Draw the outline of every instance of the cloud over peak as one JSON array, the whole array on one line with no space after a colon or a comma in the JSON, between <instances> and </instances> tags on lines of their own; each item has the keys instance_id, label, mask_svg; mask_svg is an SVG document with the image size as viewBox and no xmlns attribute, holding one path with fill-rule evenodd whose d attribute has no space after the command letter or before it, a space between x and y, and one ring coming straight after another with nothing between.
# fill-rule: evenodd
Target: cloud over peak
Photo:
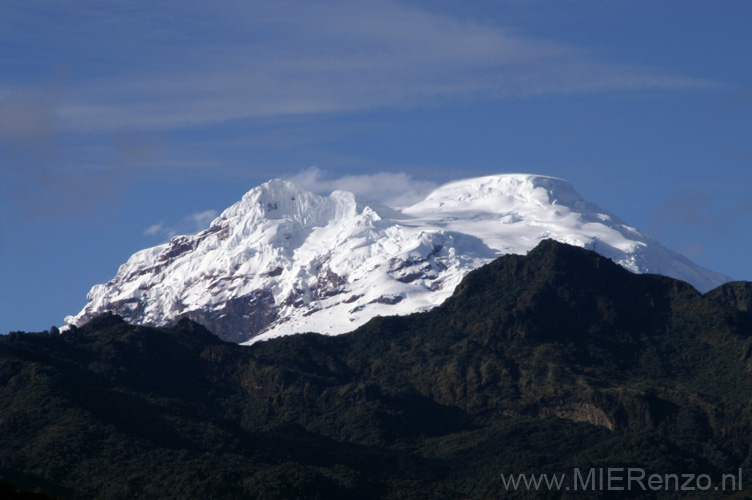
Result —
<instances>
[{"instance_id":1,"label":"cloud over peak","mask_svg":"<svg viewBox=\"0 0 752 500\"><path fill-rule=\"evenodd\" d=\"M306 189L322 195L327 195L336 190L350 191L365 200L396 208L410 205L425 198L429 193L437 187L436 183L430 181L414 179L410 174L403 172L379 172L370 174L348 175L336 178L332 178L329 173L314 166L299 172L288 179Z\"/></svg>"},{"instance_id":2,"label":"cloud over peak","mask_svg":"<svg viewBox=\"0 0 752 500\"><path fill-rule=\"evenodd\" d=\"M143 236L155 237L164 240L168 240L174 236L186 234L193 234L206 229L209 225L218 215L217 211L211 209L199 212L195 212L181 219L174 224L166 224L162 222L151 225L143 232Z\"/></svg>"}]
</instances>

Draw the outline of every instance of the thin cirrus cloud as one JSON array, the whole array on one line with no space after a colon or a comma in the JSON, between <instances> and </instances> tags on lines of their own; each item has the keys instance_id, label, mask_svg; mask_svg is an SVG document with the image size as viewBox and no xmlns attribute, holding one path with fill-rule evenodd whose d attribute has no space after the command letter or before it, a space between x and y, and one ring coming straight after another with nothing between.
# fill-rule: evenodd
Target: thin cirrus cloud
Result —
<instances>
[{"instance_id":1,"label":"thin cirrus cloud","mask_svg":"<svg viewBox=\"0 0 752 500\"><path fill-rule=\"evenodd\" d=\"M286 179L297 184L302 188L325 196L336 190L350 191L364 200L395 208L407 206L423 199L439 185L433 182L416 179L404 172L379 172L368 174L334 177L327 171L314 166L300 171ZM215 209L192 213L173 224L155 223L144 230L143 235L164 240L183 234L193 234L206 228L219 214Z\"/></svg>"},{"instance_id":2,"label":"thin cirrus cloud","mask_svg":"<svg viewBox=\"0 0 752 500\"><path fill-rule=\"evenodd\" d=\"M85 0L79 14L60 12L61 22L44 24L71 53L94 66L72 73L60 111L61 119L77 130L128 129L170 129L206 125L231 120L290 115L360 111L382 107L415 106L453 97L501 98L559 94L650 89L692 89L716 86L715 82L670 74L657 69L600 60L591 53L560 42L532 38L494 24L469 21L393 2L287 1L239 5L225 1L210 5L203 2L136 2L125 8L106 1L102 9Z\"/></svg>"},{"instance_id":3,"label":"thin cirrus cloud","mask_svg":"<svg viewBox=\"0 0 752 500\"><path fill-rule=\"evenodd\" d=\"M0 191L27 214L33 211L87 213L129 175L155 165L212 169L213 162L173 157L169 142L156 139L175 131L243 120L262 123L261 118L358 112L382 108L404 109L458 99L499 99L596 92L717 88L720 84L649 67L609 61L586 50L559 41L534 38L490 21L474 21L448 13L436 13L395 1L285 0L274 2L207 2L80 0L74 6L42 0L3 3L0 27L3 67L0 82L0 148L4 149ZM30 199L45 199L50 203L27 206ZM391 204L404 203L397 195L388 199ZM57 74L52 84L38 83ZM319 176L317 183L333 182Z\"/></svg>"},{"instance_id":4,"label":"thin cirrus cloud","mask_svg":"<svg viewBox=\"0 0 752 500\"><path fill-rule=\"evenodd\" d=\"M60 164L63 153L59 116L59 91L56 85L48 83L42 91L8 93L0 96L0 195L14 207L18 208L23 218L33 218L41 215L84 214L91 211L92 202L100 198L99 193L109 191L113 181L112 172L80 169L73 174Z\"/></svg>"},{"instance_id":5,"label":"thin cirrus cloud","mask_svg":"<svg viewBox=\"0 0 752 500\"><path fill-rule=\"evenodd\" d=\"M438 186L435 182L419 180L404 172L379 172L371 174L351 175L332 177L330 173L317 167L311 167L287 178L304 189L323 195L327 195L336 190L350 191L364 200L395 208L408 206L423 199ZM218 215L216 209L193 213L181 219L175 224L156 223L144 230L143 235L163 240L167 240L177 235L193 234L206 228Z\"/></svg>"},{"instance_id":6,"label":"thin cirrus cloud","mask_svg":"<svg viewBox=\"0 0 752 500\"><path fill-rule=\"evenodd\" d=\"M367 201L379 203L393 208L397 208L411 205L423 199L438 186L435 182L416 179L404 172L379 172L371 174L349 175L332 178L329 173L316 167L311 167L297 173L288 179L298 184L303 188L320 194L327 195L333 191L340 190L351 192Z\"/></svg>"},{"instance_id":7,"label":"thin cirrus cloud","mask_svg":"<svg viewBox=\"0 0 752 500\"><path fill-rule=\"evenodd\" d=\"M181 219L175 224L168 225L164 223L157 223L150 226L143 232L144 236L155 237L163 240L167 240L177 235L188 234L193 234L207 228L211 222L218 216L218 212L212 209L194 213Z\"/></svg>"}]
</instances>

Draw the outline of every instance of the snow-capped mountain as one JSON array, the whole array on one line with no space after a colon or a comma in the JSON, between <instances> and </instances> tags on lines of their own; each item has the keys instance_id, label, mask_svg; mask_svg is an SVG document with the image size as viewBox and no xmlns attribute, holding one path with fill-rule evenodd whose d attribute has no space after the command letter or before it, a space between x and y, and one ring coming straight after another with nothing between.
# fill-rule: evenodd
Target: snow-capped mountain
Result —
<instances>
[{"instance_id":1,"label":"snow-capped mountain","mask_svg":"<svg viewBox=\"0 0 752 500\"><path fill-rule=\"evenodd\" d=\"M135 253L110 282L92 287L86 307L76 316L66 317L66 323L79 325L105 311L114 311L130 322L149 325L167 325L185 316L202 323L225 340L244 342L309 331L331 334L347 333L376 315L405 314L431 308L445 300L466 273L506 253L524 254L546 237L594 250L636 273L659 273L687 281L703 292L731 279L701 267L660 245L657 241L579 196L567 181L544 176L508 174L457 181L442 186L414 206L397 210L363 202L350 192L336 191L325 198L287 181L273 180L253 189L213 221L208 229L194 235L175 237L168 243Z\"/></svg>"}]
</instances>

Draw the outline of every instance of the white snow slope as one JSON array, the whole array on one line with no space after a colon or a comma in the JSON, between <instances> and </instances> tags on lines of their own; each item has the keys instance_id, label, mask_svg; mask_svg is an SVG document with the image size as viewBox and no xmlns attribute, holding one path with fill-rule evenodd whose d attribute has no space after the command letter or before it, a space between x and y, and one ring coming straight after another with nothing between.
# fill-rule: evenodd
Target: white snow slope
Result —
<instances>
[{"instance_id":1,"label":"white snow slope","mask_svg":"<svg viewBox=\"0 0 752 500\"><path fill-rule=\"evenodd\" d=\"M94 286L88 296L89 302L78 315L66 317L66 323L80 325L101 312L112 311L137 324L168 325L184 316L197 320L224 339L239 342L252 342L282 335L312 331L335 335L353 330L374 316L406 314L434 307L444 301L468 272L506 253L523 254L547 238L591 249L636 273L657 273L684 280L704 292L731 279L699 266L660 245L657 241L579 196L568 181L536 175L510 174L462 180L443 185L418 204L398 210L361 202L352 193L336 191L326 198L309 192L290 182L275 179L251 190L210 224L209 228L195 235L174 237L169 243L136 252L109 283Z\"/></svg>"}]
</instances>

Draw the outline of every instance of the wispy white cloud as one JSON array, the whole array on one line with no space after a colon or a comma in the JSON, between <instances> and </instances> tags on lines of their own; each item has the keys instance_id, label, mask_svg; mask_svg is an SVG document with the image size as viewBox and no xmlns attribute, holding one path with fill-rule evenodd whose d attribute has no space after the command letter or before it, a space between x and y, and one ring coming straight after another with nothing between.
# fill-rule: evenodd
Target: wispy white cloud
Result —
<instances>
[{"instance_id":1,"label":"wispy white cloud","mask_svg":"<svg viewBox=\"0 0 752 500\"><path fill-rule=\"evenodd\" d=\"M407 206L424 198L438 185L434 182L416 179L412 175L402 172L381 172L370 174L334 177L328 172L317 167L311 167L297 173L288 179L297 183L303 188L326 196L337 189L352 192L364 200L392 207ZM220 214L215 210L207 210L193 213L172 224L160 222L151 225L144 230L143 235L165 241L177 235L193 234L205 229Z\"/></svg>"},{"instance_id":2,"label":"wispy white cloud","mask_svg":"<svg viewBox=\"0 0 752 500\"><path fill-rule=\"evenodd\" d=\"M54 141L57 115L57 102L47 96L36 93L15 93L0 98L0 142L6 151L13 154L21 154L32 151L47 150L51 148Z\"/></svg>"},{"instance_id":3,"label":"wispy white cloud","mask_svg":"<svg viewBox=\"0 0 752 500\"><path fill-rule=\"evenodd\" d=\"M335 178L331 178L327 172L315 167L310 167L289 178L306 189L321 194L328 194L336 190L350 191L365 200L396 208L410 205L425 198L429 193L437 187L436 183L430 181L414 179L410 174L402 172L380 172L372 174L350 175Z\"/></svg>"},{"instance_id":4,"label":"wispy white cloud","mask_svg":"<svg viewBox=\"0 0 752 500\"><path fill-rule=\"evenodd\" d=\"M42 216L60 216L86 214L116 197L110 191L114 183L113 173L79 165L74 169L67 168L60 162L64 153L62 126L60 122L60 87L55 81L23 91L10 91L0 92L0 181L0 195L23 219L32 219ZM106 192L110 192L108 200L102 195Z\"/></svg>"},{"instance_id":5,"label":"wispy white cloud","mask_svg":"<svg viewBox=\"0 0 752 500\"><path fill-rule=\"evenodd\" d=\"M197 0L153 2L146 1L80 0L74 6L42 0L3 3L0 19L0 43L6 56L0 78L0 171L3 194L25 213L93 213L92 206L111 199L130 176L177 169L216 170L221 149L197 154L183 141L178 152L171 150L169 135L175 130L243 120L236 129L252 124L255 141L272 142L261 118L354 112L386 107L401 108L429 105L455 99L495 99L557 94L662 89L693 89L713 87L718 84L652 68L611 61L570 44L531 37L498 24L498 20L477 20L433 12L397 1L325 0L318 2L283 0L272 2L213 2L211 6ZM378 174L369 180L355 175L334 181L319 173L312 185L340 187L396 204L405 204L424 189L406 174ZM190 140L215 145L222 140L218 133ZM54 83L35 85L30 80L48 71ZM389 195L390 185L414 186ZM312 131L303 130L297 140L311 140Z\"/></svg>"},{"instance_id":6,"label":"wispy white cloud","mask_svg":"<svg viewBox=\"0 0 752 500\"><path fill-rule=\"evenodd\" d=\"M478 22L430 12L396 2L282 0L278 2L218 2L209 7L205 2L150 2L136 0L123 4L85 0L74 10L8 9L11 16L28 22L7 22L10 36L30 37L20 29L49 30L44 36L87 58L101 61L94 69L75 76L59 112L75 129L169 129L259 117L358 111L381 107L412 106L460 96L496 98L573 93L654 89L706 88L716 83L672 74L657 69L603 60L589 52L561 42L532 38L490 22ZM28 21L31 14L48 20L37 25ZM50 64L61 49L50 46Z\"/></svg>"},{"instance_id":7,"label":"wispy white cloud","mask_svg":"<svg viewBox=\"0 0 752 500\"><path fill-rule=\"evenodd\" d=\"M167 240L177 235L194 234L207 228L211 222L218 216L218 212L212 209L193 213L181 219L174 224L169 225L162 222L154 224L144 230L144 236L148 236L157 238Z\"/></svg>"},{"instance_id":8,"label":"wispy white cloud","mask_svg":"<svg viewBox=\"0 0 752 500\"><path fill-rule=\"evenodd\" d=\"M143 232L144 236L154 236L159 235L163 232L164 228L164 224L162 223L158 223L150 226Z\"/></svg>"}]
</instances>

